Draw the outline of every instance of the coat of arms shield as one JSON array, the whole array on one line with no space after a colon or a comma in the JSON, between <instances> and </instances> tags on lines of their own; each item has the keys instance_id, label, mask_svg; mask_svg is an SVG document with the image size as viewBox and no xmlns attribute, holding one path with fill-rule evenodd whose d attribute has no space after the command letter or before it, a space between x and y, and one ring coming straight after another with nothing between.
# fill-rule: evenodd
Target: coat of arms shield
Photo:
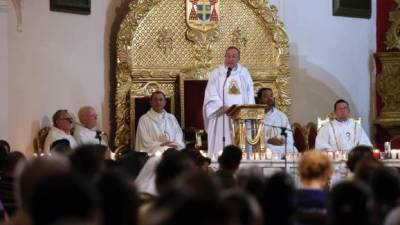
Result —
<instances>
[{"instance_id":1,"label":"coat of arms shield","mask_svg":"<svg viewBox=\"0 0 400 225\"><path fill-rule=\"evenodd\" d=\"M186 0L186 21L189 27L198 30L205 32L214 29L218 27L220 18L219 17L219 0Z\"/></svg>"}]
</instances>

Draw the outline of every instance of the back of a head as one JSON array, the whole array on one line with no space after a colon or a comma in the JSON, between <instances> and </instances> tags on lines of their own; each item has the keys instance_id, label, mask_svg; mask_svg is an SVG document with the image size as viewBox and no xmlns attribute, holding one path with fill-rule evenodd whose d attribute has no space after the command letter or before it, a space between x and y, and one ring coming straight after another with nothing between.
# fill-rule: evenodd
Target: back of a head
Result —
<instances>
[{"instance_id":1,"label":"back of a head","mask_svg":"<svg viewBox=\"0 0 400 225\"><path fill-rule=\"evenodd\" d=\"M177 177L185 172L192 170L196 168L192 160L188 159L187 155L181 153L177 151L172 153L164 154L161 160L156 169L156 187L159 193L162 193L162 191L174 182Z\"/></svg>"},{"instance_id":2,"label":"back of a head","mask_svg":"<svg viewBox=\"0 0 400 225\"><path fill-rule=\"evenodd\" d=\"M264 214L264 225L274 225L278 224L283 225L289 225L294 223L295 201L295 188L293 180L287 173L282 172L278 172L273 175L267 180L264 191L264 195L262 203L262 207Z\"/></svg>"},{"instance_id":3,"label":"back of a head","mask_svg":"<svg viewBox=\"0 0 400 225\"><path fill-rule=\"evenodd\" d=\"M33 194L31 203L29 207L32 217L33 225L47 225L64 220L75 219L86 221L94 220L94 216L98 208L97 198L94 190L90 188L87 184L77 177L69 173L65 173L48 177L40 182Z\"/></svg>"},{"instance_id":4,"label":"back of a head","mask_svg":"<svg viewBox=\"0 0 400 225\"><path fill-rule=\"evenodd\" d=\"M11 150L10 144L5 140L0 140L0 148L2 147L7 151L5 152L10 152Z\"/></svg>"},{"instance_id":5,"label":"back of a head","mask_svg":"<svg viewBox=\"0 0 400 225\"><path fill-rule=\"evenodd\" d=\"M89 180L93 180L101 171L105 166L105 159L104 155L106 150L106 147L102 145L82 145L75 149L75 150L70 156L70 162L72 171L80 176L88 179Z\"/></svg>"},{"instance_id":6,"label":"back of a head","mask_svg":"<svg viewBox=\"0 0 400 225\"><path fill-rule=\"evenodd\" d=\"M172 205L168 208L163 208L152 212L154 216L152 218L148 218L147 224L150 225L195 225L224 225L237 224L233 223L233 216L228 209L226 204L218 199L211 200L207 199L208 200L193 198L186 198Z\"/></svg>"},{"instance_id":7,"label":"back of a head","mask_svg":"<svg viewBox=\"0 0 400 225\"><path fill-rule=\"evenodd\" d=\"M22 210L29 211L28 206L30 205L33 193L36 189L38 184L44 179L50 176L62 173L64 173L69 170L69 166L67 161L59 158L41 157L31 159L17 167L16 184L16 195L19 206Z\"/></svg>"},{"instance_id":8,"label":"back of a head","mask_svg":"<svg viewBox=\"0 0 400 225\"><path fill-rule=\"evenodd\" d=\"M379 160L373 157L364 157L359 160L356 165L354 171L354 178L359 181L365 183L363 184L369 185L371 184L371 180L375 171L384 166L382 162Z\"/></svg>"},{"instance_id":9,"label":"back of a head","mask_svg":"<svg viewBox=\"0 0 400 225\"><path fill-rule=\"evenodd\" d=\"M231 212L231 214L235 216L241 225L252 225L256 224L261 225L262 223L262 215L260 207L255 199L251 196L242 191L238 190L235 190L224 193L222 198L228 207Z\"/></svg>"},{"instance_id":10,"label":"back of a head","mask_svg":"<svg viewBox=\"0 0 400 225\"><path fill-rule=\"evenodd\" d=\"M8 153L4 161L3 168L3 170L4 174L9 175L13 175L15 171L17 165L21 160L23 161L27 160L26 159L23 153L17 151L13 151L13 152Z\"/></svg>"},{"instance_id":11,"label":"back of a head","mask_svg":"<svg viewBox=\"0 0 400 225\"><path fill-rule=\"evenodd\" d=\"M7 151L5 147L0 145L0 172L3 168L4 161L7 155Z\"/></svg>"},{"instance_id":12,"label":"back of a head","mask_svg":"<svg viewBox=\"0 0 400 225\"><path fill-rule=\"evenodd\" d=\"M98 188L100 196L100 207L103 213L104 225L130 225L137 224L138 206L138 199L135 187L121 174L114 171L107 171L102 175L97 183Z\"/></svg>"},{"instance_id":13,"label":"back of a head","mask_svg":"<svg viewBox=\"0 0 400 225\"><path fill-rule=\"evenodd\" d=\"M328 221L329 225L367 225L371 222L369 217L370 213L369 203L370 197L367 188L360 183L352 181L345 181L340 183L333 187L329 197Z\"/></svg>"},{"instance_id":14,"label":"back of a head","mask_svg":"<svg viewBox=\"0 0 400 225\"><path fill-rule=\"evenodd\" d=\"M322 151L315 150L311 151L307 151L303 153L298 163L298 168L301 181L310 181L318 179L324 179L328 180L331 175L333 171L333 166L331 161L327 154Z\"/></svg>"},{"instance_id":15,"label":"back of a head","mask_svg":"<svg viewBox=\"0 0 400 225\"><path fill-rule=\"evenodd\" d=\"M400 200L400 178L398 173L392 168L386 167L382 167L377 169L373 174L371 180L371 187L373 194L374 202L380 209L385 215L387 211L396 206Z\"/></svg>"},{"instance_id":16,"label":"back of a head","mask_svg":"<svg viewBox=\"0 0 400 225\"><path fill-rule=\"evenodd\" d=\"M69 140L65 139L61 139L53 142L50 147L50 151L53 153L59 154L62 155L67 155L72 152L72 151Z\"/></svg>"},{"instance_id":17,"label":"back of a head","mask_svg":"<svg viewBox=\"0 0 400 225\"><path fill-rule=\"evenodd\" d=\"M223 150L222 154L219 156L218 161L219 164L221 169L226 170L236 170L239 166L242 159L242 152L240 148L234 145L227 145Z\"/></svg>"},{"instance_id":18,"label":"back of a head","mask_svg":"<svg viewBox=\"0 0 400 225\"><path fill-rule=\"evenodd\" d=\"M347 166L351 172L354 172L356 165L361 159L366 158L373 158L372 150L373 150L370 146L362 145L358 145L351 150L348 156L348 158L347 163L346 161Z\"/></svg>"},{"instance_id":19,"label":"back of a head","mask_svg":"<svg viewBox=\"0 0 400 225\"><path fill-rule=\"evenodd\" d=\"M130 150L127 150L122 153L117 162L119 167L128 175L129 175L132 180L135 180L141 170L149 157L147 153L143 152L139 152Z\"/></svg>"}]
</instances>

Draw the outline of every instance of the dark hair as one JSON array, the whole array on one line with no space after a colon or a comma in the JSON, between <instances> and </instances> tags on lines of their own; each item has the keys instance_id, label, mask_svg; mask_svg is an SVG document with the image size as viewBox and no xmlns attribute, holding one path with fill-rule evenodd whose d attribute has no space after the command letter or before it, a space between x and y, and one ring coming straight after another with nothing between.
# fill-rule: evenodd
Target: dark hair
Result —
<instances>
[{"instance_id":1,"label":"dark hair","mask_svg":"<svg viewBox=\"0 0 400 225\"><path fill-rule=\"evenodd\" d=\"M370 224L370 220L368 216L370 215L368 204L370 196L367 188L361 184L353 181L344 181L334 186L329 195L329 204L328 215L329 225L347 225L360 224L365 225Z\"/></svg>"},{"instance_id":2,"label":"dark hair","mask_svg":"<svg viewBox=\"0 0 400 225\"><path fill-rule=\"evenodd\" d=\"M75 149L75 151L70 156L70 163L72 171L81 176L86 180L93 181L105 166L105 160L104 155L106 150L106 146L100 145L95 145L89 144L87 145L82 145Z\"/></svg>"},{"instance_id":3,"label":"dark hair","mask_svg":"<svg viewBox=\"0 0 400 225\"><path fill-rule=\"evenodd\" d=\"M137 224L138 216L138 212L139 202L135 186L130 183L123 175L115 171L107 171L102 175L97 183L97 185L100 197L100 206L104 220L104 225L130 225Z\"/></svg>"},{"instance_id":4,"label":"dark hair","mask_svg":"<svg viewBox=\"0 0 400 225\"><path fill-rule=\"evenodd\" d=\"M354 172L356 165L361 159L366 158L373 157L372 151L372 147L364 145L358 145L351 150L349 154L348 159L346 163L347 166L351 172Z\"/></svg>"},{"instance_id":5,"label":"dark hair","mask_svg":"<svg viewBox=\"0 0 400 225\"><path fill-rule=\"evenodd\" d=\"M9 143L5 140L0 140L0 146L4 147L8 153L9 151L10 153L11 149Z\"/></svg>"},{"instance_id":6,"label":"dark hair","mask_svg":"<svg viewBox=\"0 0 400 225\"><path fill-rule=\"evenodd\" d=\"M56 121L60 119L62 115L68 113L68 110L64 109L59 109L61 110L58 110L53 114L52 119L53 125L56 125Z\"/></svg>"},{"instance_id":7,"label":"dark hair","mask_svg":"<svg viewBox=\"0 0 400 225\"><path fill-rule=\"evenodd\" d=\"M71 152L72 151L71 148L70 143L68 139L61 139L53 142L50 146L50 150L51 152L55 152L59 153L63 155L65 155Z\"/></svg>"},{"instance_id":8,"label":"dark hair","mask_svg":"<svg viewBox=\"0 0 400 225\"><path fill-rule=\"evenodd\" d=\"M268 90L272 92L273 94L273 90L271 88L265 87L260 89L259 89L257 93L257 99L260 99L262 95L262 92Z\"/></svg>"},{"instance_id":9,"label":"dark hair","mask_svg":"<svg viewBox=\"0 0 400 225\"><path fill-rule=\"evenodd\" d=\"M344 99L340 99L336 101L334 105L334 111L336 111L337 104L341 103L345 103L347 106L348 107L349 107L349 103L345 100Z\"/></svg>"},{"instance_id":10,"label":"dark hair","mask_svg":"<svg viewBox=\"0 0 400 225\"><path fill-rule=\"evenodd\" d=\"M242 159L242 152L240 148L234 145L229 145L225 147L224 147L223 151L221 155L218 159L218 162L222 168L223 169L230 170L237 169Z\"/></svg>"},{"instance_id":11,"label":"dark hair","mask_svg":"<svg viewBox=\"0 0 400 225\"><path fill-rule=\"evenodd\" d=\"M159 94L163 95L165 100L166 100L167 97L166 97L165 93L161 92L163 91L157 90L158 91L154 91L151 95L150 98L150 102L154 96L154 95Z\"/></svg>"},{"instance_id":12,"label":"dark hair","mask_svg":"<svg viewBox=\"0 0 400 225\"><path fill-rule=\"evenodd\" d=\"M124 172L133 180L135 180L141 170L148 159L149 157L147 153L143 152L139 152L131 150L126 150L121 153L121 155L117 160L118 165L122 170Z\"/></svg>"},{"instance_id":13,"label":"dark hair","mask_svg":"<svg viewBox=\"0 0 400 225\"><path fill-rule=\"evenodd\" d=\"M47 225L62 221L66 219L74 219L86 221L91 218L94 212L97 210L98 206L95 190L91 189L87 184L76 177L68 173L53 175L41 181L34 192L29 206L33 222L34 225Z\"/></svg>"},{"instance_id":14,"label":"dark hair","mask_svg":"<svg viewBox=\"0 0 400 225\"><path fill-rule=\"evenodd\" d=\"M189 159L188 156L178 151L171 151L167 154L164 154L161 160L156 169L155 174L156 172L156 177L155 181L157 190L160 194L162 193L172 185L176 178L181 175L185 172L192 170L196 168L192 160Z\"/></svg>"},{"instance_id":15,"label":"dark hair","mask_svg":"<svg viewBox=\"0 0 400 225\"><path fill-rule=\"evenodd\" d=\"M13 152L8 153L4 161L3 167L3 171L4 173L11 172L15 171L15 169L20 160L24 160L26 159L23 153L17 151L13 151Z\"/></svg>"},{"instance_id":16,"label":"dark hair","mask_svg":"<svg viewBox=\"0 0 400 225\"><path fill-rule=\"evenodd\" d=\"M240 61L240 51L237 47L233 46L231 46L227 48L225 54L226 54L229 50L234 49L238 52L238 58Z\"/></svg>"}]
</instances>

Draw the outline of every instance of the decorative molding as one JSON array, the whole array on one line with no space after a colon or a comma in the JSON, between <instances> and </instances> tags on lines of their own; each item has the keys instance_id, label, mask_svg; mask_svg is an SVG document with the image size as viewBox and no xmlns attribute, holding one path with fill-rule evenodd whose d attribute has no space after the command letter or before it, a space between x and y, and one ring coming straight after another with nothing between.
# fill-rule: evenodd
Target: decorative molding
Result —
<instances>
[{"instance_id":1,"label":"decorative molding","mask_svg":"<svg viewBox=\"0 0 400 225\"><path fill-rule=\"evenodd\" d=\"M400 50L400 0L395 0L395 1L398 5L396 9L389 14L389 19L392 23L387 33L386 39L385 43L387 47L387 50L395 49Z\"/></svg>"}]
</instances>

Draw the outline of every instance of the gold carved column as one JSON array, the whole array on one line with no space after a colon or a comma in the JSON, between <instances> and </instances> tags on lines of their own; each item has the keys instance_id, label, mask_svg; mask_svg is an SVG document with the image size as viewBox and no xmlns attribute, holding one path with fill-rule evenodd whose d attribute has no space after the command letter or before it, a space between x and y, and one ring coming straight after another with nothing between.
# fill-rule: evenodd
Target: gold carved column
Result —
<instances>
[{"instance_id":1,"label":"gold carved column","mask_svg":"<svg viewBox=\"0 0 400 225\"><path fill-rule=\"evenodd\" d=\"M377 88L379 93L382 98L384 105L380 116L378 117L376 122L384 128L393 136L400 135L400 51L400 0L396 0L398 6L396 10L390 13L389 19L392 23L387 33L386 42L387 50L391 50L393 51L377 53L378 58L382 64L382 72L379 74L377 82Z\"/></svg>"}]
</instances>

